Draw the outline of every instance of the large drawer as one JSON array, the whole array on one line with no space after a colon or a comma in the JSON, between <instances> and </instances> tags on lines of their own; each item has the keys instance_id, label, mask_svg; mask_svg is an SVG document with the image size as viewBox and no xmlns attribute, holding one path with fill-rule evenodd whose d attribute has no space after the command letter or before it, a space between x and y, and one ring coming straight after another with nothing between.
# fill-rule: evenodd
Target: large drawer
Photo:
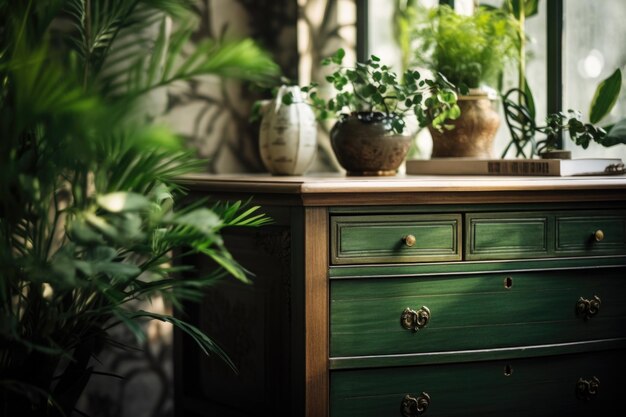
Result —
<instances>
[{"instance_id":1,"label":"large drawer","mask_svg":"<svg viewBox=\"0 0 626 417\"><path fill-rule=\"evenodd\" d=\"M400 368L336 371L331 372L330 417L396 417L425 415L434 417L473 416L614 416L616 407L623 403L623 374L626 369L626 351L607 351L602 352L505 361L492 361L434 366L430 365ZM425 409L423 414L410 407L418 402Z\"/></svg>"},{"instance_id":2,"label":"large drawer","mask_svg":"<svg viewBox=\"0 0 626 417\"><path fill-rule=\"evenodd\" d=\"M336 264L354 264L439 261L452 261L461 259L460 243L461 239L461 214L418 214L414 215L396 214L394 215L362 215L332 216L331 221L331 263Z\"/></svg>"},{"instance_id":3,"label":"large drawer","mask_svg":"<svg viewBox=\"0 0 626 417\"><path fill-rule=\"evenodd\" d=\"M330 354L335 357L455 351L549 344L622 337L626 337L626 268L594 269L539 272L495 273L472 275L332 280L330 291Z\"/></svg>"},{"instance_id":4,"label":"large drawer","mask_svg":"<svg viewBox=\"0 0 626 417\"><path fill-rule=\"evenodd\" d=\"M472 213L466 214L465 225L467 239L465 245L465 259L470 260L515 259L560 256L585 256L626 254L626 212L622 210L575 210L567 211Z\"/></svg>"}]
</instances>

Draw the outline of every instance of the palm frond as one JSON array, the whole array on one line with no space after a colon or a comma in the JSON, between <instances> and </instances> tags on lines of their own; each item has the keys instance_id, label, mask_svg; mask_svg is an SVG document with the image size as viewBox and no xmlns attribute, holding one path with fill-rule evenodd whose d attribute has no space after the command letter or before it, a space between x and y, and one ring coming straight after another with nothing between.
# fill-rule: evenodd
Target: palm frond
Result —
<instances>
[{"instance_id":1,"label":"palm frond","mask_svg":"<svg viewBox=\"0 0 626 417\"><path fill-rule=\"evenodd\" d=\"M144 311L138 311L129 315L129 318L135 319L140 318L147 318L159 320L165 322L170 323L191 337L206 355L215 354L221 359L235 372L237 372L236 366L224 351L202 331L196 327L186 322L171 316Z\"/></svg>"},{"instance_id":2,"label":"palm frond","mask_svg":"<svg viewBox=\"0 0 626 417\"><path fill-rule=\"evenodd\" d=\"M226 78L234 78L259 82L275 79L279 73L278 68L271 58L253 41L249 39L222 43L212 40L206 40L194 46L194 51L184 59L181 55L181 50L189 41L192 31L187 28L183 28L171 36L165 36L167 25L161 25L159 33L149 56L141 56L128 67L120 68L115 72L109 73L103 81L109 91L140 96L154 89L171 84L177 81L190 79L201 76L214 75Z\"/></svg>"}]
</instances>

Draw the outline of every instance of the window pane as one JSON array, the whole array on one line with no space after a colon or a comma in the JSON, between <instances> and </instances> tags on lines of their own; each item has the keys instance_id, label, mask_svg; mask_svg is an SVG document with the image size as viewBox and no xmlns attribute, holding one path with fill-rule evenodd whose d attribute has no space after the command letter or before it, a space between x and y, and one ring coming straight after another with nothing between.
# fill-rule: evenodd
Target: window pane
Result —
<instances>
[{"instance_id":1,"label":"window pane","mask_svg":"<svg viewBox=\"0 0 626 417\"><path fill-rule=\"evenodd\" d=\"M540 1L537 15L526 18L524 29L526 37L526 78L533 96L536 114L536 120L537 125L543 125L547 114L547 57L546 53L547 43L547 33L546 29L547 11L546 1ZM509 142L511 137L503 112L501 102L499 108L501 119L501 124L496 136L494 147L494 157L500 157L505 147ZM511 68L505 73L503 95L511 88L518 88L518 68ZM496 7L502 7L503 0L484 0L479 3ZM515 158L515 152L513 146L505 157L509 158ZM539 135L536 140L543 139Z\"/></svg>"},{"instance_id":2,"label":"window pane","mask_svg":"<svg viewBox=\"0 0 626 417\"><path fill-rule=\"evenodd\" d=\"M563 58L564 86L564 108L579 110L583 113L583 120L588 121L590 104L598 84L612 73L616 68L623 67L626 62L626 50L623 45L626 38L626 2L619 0L590 1L586 0L569 0L564 2L564 54ZM589 157L619 157L626 161L626 146L620 145L608 148L593 144L586 151L565 139L565 147L571 150L574 158ZM622 94L611 114L599 123L602 126L612 123L626 116L626 85L622 84Z\"/></svg>"},{"instance_id":3,"label":"window pane","mask_svg":"<svg viewBox=\"0 0 626 417\"><path fill-rule=\"evenodd\" d=\"M527 49L526 73L535 101L538 123L542 124L545 119L547 98L546 91L546 1L540 1L538 14L527 19L525 29L528 40ZM381 57L384 62L393 64L394 68L399 69L401 65L400 50L393 37L393 17L395 1L383 0L369 0L368 45L370 54L375 54ZM493 157L500 157L503 150L510 140L510 134L503 115L501 103L497 103L501 118L501 123L494 144ZM418 137L418 144L421 151L421 157L428 157L430 153L430 136L425 128ZM507 69L503 91L505 92L510 88L517 86L518 78L517 67L513 66ZM474 5L474 0L455 0L455 6L456 12L465 14L472 12ZM503 0L486 0L479 3L496 7L502 7ZM420 4L431 8L439 4L439 0L419 0ZM510 151L507 157L514 157L514 152Z\"/></svg>"}]
</instances>

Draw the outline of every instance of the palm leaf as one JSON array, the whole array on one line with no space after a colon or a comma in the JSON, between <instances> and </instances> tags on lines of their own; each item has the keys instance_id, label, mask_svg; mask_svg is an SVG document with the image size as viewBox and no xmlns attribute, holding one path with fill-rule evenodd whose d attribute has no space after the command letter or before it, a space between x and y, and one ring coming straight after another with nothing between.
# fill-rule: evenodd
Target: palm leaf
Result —
<instances>
[{"instance_id":1,"label":"palm leaf","mask_svg":"<svg viewBox=\"0 0 626 417\"><path fill-rule=\"evenodd\" d=\"M203 332L196 327L186 322L171 316L144 311L138 311L129 315L129 318L135 319L144 317L170 323L191 337L206 355L215 354L227 364L233 371L237 373L237 369L235 365L225 352Z\"/></svg>"}]
</instances>

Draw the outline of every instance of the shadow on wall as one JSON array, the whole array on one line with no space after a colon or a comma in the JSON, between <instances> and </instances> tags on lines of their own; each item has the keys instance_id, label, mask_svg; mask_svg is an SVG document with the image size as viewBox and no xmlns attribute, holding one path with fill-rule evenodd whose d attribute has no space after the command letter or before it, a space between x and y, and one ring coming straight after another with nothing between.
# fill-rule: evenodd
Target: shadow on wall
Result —
<instances>
[{"instance_id":1,"label":"shadow on wall","mask_svg":"<svg viewBox=\"0 0 626 417\"><path fill-rule=\"evenodd\" d=\"M194 10L198 18L199 26L186 50L190 54L196 43L207 37L220 38L236 38L249 35L272 52L286 77L297 81L299 69L310 72L306 81L323 77L315 66L303 66L301 61L318 64L320 57L342 47L349 51L354 50L355 16L355 0L310 0L299 6L299 0L197 0ZM196 149L199 155L208 160L207 172L264 172L258 149L258 125L253 125L248 121L252 103L259 98L238 82L207 78L176 84L168 89L165 114L158 119L170 125L186 139L189 146ZM147 325L148 340L138 347L135 338L121 327L116 329L116 338L132 348L122 349L105 349L93 363L94 369L101 375L94 375L80 400L77 408L92 417L168 417L174 414L173 397L172 331L168 324L155 321ZM325 146L323 140L314 171L333 170L333 158L329 143ZM155 300L144 309L159 312L171 310L160 300ZM295 34L299 19L305 35Z\"/></svg>"}]
</instances>

